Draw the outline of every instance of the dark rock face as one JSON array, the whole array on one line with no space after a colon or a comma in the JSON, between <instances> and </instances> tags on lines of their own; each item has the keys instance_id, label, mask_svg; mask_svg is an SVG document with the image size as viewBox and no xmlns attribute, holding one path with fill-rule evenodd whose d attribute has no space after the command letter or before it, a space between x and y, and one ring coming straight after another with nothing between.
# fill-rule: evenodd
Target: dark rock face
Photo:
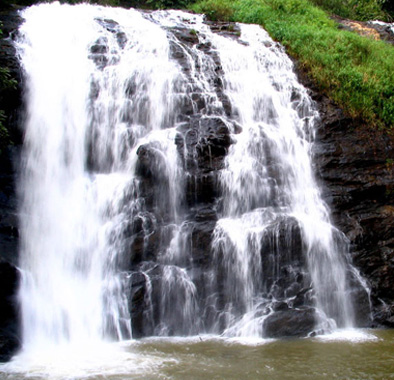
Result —
<instances>
[{"instance_id":1,"label":"dark rock face","mask_svg":"<svg viewBox=\"0 0 394 380\"><path fill-rule=\"evenodd\" d=\"M1 307L0 320L0 362L8 361L20 346L20 341L18 319L18 308L16 300L16 296L19 280L19 274L16 268L11 264L4 262L0 262L0 303Z\"/></svg>"},{"instance_id":2,"label":"dark rock face","mask_svg":"<svg viewBox=\"0 0 394 380\"><path fill-rule=\"evenodd\" d=\"M310 279L305 270L306 266L300 226L295 218L286 218L281 220L267 228L261 240L261 252L263 272L263 278L264 286L275 299L281 299L296 296L301 297L305 292L304 286L308 286Z\"/></svg>"},{"instance_id":3,"label":"dark rock face","mask_svg":"<svg viewBox=\"0 0 394 380\"><path fill-rule=\"evenodd\" d=\"M11 78L15 80L17 84L15 88L8 88L0 89L0 109L4 111L6 118L5 125L7 128L10 135L10 140L15 145L22 143L22 133L20 127L20 122L23 116L23 112L21 112L22 96L22 71L18 60L16 56L16 52L13 44L13 40L18 33L18 29L23 20L16 11L11 11L9 12L0 12L0 22L2 25L2 30L3 34L0 40L0 66L4 68L8 69Z\"/></svg>"},{"instance_id":4,"label":"dark rock face","mask_svg":"<svg viewBox=\"0 0 394 380\"><path fill-rule=\"evenodd\" d=\"M17 255L19 234L18 227L16 188L17 169L20 159L19 148L22 139L19 125L22 117L21 107L22 99L21 92L22 75L20 66L16 56L12 41L22 20L16 11L0 13L0 21L3 25L3 37L0 41L0 66L8 69L11 77L17 81L18 85L14 88L0 89L0 109L4 111L6 117L4 124L8 132L11 144L7 147L1 147L0 158L0 362L9 360L20 346L20 341L18 309L16 297L19 280L19 274L16 268L18 259Z\"/></svg>"},{"instance_id":5,"label":"dark rock face","mask_svg":"<svg viewBox=\"0 0 394 380\"><path fill-rule=\"evenodd\" d=\"M353 261L370 288L373 313L373 325L382 325L393 326L394 308L394 207L394 135L378 129L369 127L361 122L347 118L335 105L322 95L313 90L313 84L300 72L300 76L312 91L312 95L318 106L321 116L321 124L317 131L315 149L315 159L316 169L322 185L324 198L330 206L335 224L345 233L349 240ZM355 308L365 308L368 301L365 295L355 294ZM369 324L360 310L356 310L362 325Z\"/></svg>"}]
</instances>

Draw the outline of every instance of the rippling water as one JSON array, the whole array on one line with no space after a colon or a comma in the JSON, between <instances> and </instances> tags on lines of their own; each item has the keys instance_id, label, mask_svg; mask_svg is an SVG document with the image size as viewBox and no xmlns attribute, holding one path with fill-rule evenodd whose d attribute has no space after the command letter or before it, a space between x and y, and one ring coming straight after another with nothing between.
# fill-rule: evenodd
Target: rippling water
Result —
<instances>
[{"instance_id":1,"label":"rippling water","mask_svg":"<svg viewBox=\"0 0 394 380\"><path fill-rule=\"evenodd\" d=\"M222 339L210 336L205 336L190 338L160 338L125 342L103 352L96 348L89 353L85 351L69 353L51 358L49 352L45 362L42 357L36 359L40 364L30 368L29 372L24 372L23 356L19 356L19 373L15 362L12 366L14 373L6 373L8 365L0 367L0 380L14 380L24 378L35 379L86 379L97 380L101 379L122 380L136 379L153 380L163 379L180 380L190 379L257 380L263 379L272 380L326 379L353 380L381 380L394 379L394 330L355 330L309 339L283 340L252 340Z\"/></svg>"}]
</instances>

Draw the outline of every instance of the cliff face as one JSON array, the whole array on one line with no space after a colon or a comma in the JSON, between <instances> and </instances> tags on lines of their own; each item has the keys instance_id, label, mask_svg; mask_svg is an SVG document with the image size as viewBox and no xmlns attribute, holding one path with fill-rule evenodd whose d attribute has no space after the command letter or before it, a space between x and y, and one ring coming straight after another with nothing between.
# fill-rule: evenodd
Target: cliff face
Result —
<instances>
[{"instance_id":1,"label":"cliff face","mask_svg":"<svg viewBox=\"0 0 394 380\"><path fill-rule=\"evenodd\" d=\"M12 35L17 29L22 20L16 12L0 13L0 22L2 23L3 37L0 41L0 66L8 68L12 77L19 83L17 88L0 90L0 109L4 110L7 116L6 125L8 127L13 144L2 150L0 157L0 311L0 362L8 360L20 345L19 333L18 306L16 300L19 278L19 273L17 269L18 231L17 203L16 190L17 167L19 162L18 152L21 141L20 125L22 92L21 83L21 72L12 43Z\"/></svg>"},{"instance_id":2,"label":"cliff face","mask_svg":"<svg viewBox=\"0 0 394 380\"><path fill-rule=\"evenodd\" d=\"M316 149L316 168L321 179L325 198L331 208L334 222L349 238L354 263L370 286L373 309L373 318L375 326L381 324L393 327L394 323L394 233L394 135L367 126L354 120L343 117L340 111L327 102L319 102L322 116L322 124L317 132Z\"/></svg>"},{"instance_id":3,"label":"cliff face","mask_svg":"<svg viewBox=\"0 0 394 380\"><path fill-rule=\"evenodd\" d=\"M313 84L303 72L299 70L299 78L310 91L312 97L315 101L321 116L321 122L316 132L315 153L316 176L320 179L324 199L330 205L333 222L348 236L353 262L367 282L371 292L373 326L394 326L394 218L394 134L371 127L360 121L347 118L339 108L326 97L317 91Z\"/></svg>"},{"instance_id":4,"label":"cliff face","mask_svg":"<svg viewBox=\"0 0 394 380\"><path fill-rule=\"evenodd\" d=\"M331 208L333 221L348 236L354 263L370 286L373 311L373 324L394 327L394 237L394 136L367 126L360 122L345 117L338 108L316 90L301 70L298 77L310 89L321 115L321 122L316 132L315 155L315 169L323 190L323 197ZM185 203L190 211L188 242L193 248L193 261L201 263L201 273L209 259L206 248L210 244L216 221L215 200L218 195L217 184L217 175L222 166L230 142L228 129L219 120L200 121L190 116L191 112L185 104L185 113L190 119L189 127L179 133L175 143L189 173ZM20 131L22 87L1 94L1 108L6 111L14 145L0 156L0 277L2 282L0 298L0 359L6 360L18 346L18 314L15 299L18 281L17 260L18 229L16 193L16 179L19 162L18 147L22 141ZM155 266L151 263L160 237L160 230L142 219L131 227L130 246L133 254L130 258L131 268L136 268L146 262L145 266L152 265L153 277L162 275L160 266ZM11 42L12 36L21 20L15 13L2 16L5 40L1 41L0 65L10 68L12 76L22 83L22 77ZM141 178L146 204L156 197L151 181L159 176L155 171L159 166L153 148L146 144L138 150L138 173ZM133 305L133 324L138 335L150 334L143 326L143 307L146 278L137 272L132 276L131 297ZM197 37L186 31L178 31L178 39L191 45L198 43ZM233 28L218 24L211 27L237 38ZM222 84L218 76L215 90L225 105L227 100L222 92ZM172 51L173 56L182 64L183 57L174 44ZM199 46L201 50L209 51L211 46ZM196 93L197 104L204 102ZM163 209L163 220L167 212ZM232 111L229 103L228 112Z\"/></svg>"},{"instance_id":5,"label":"cliff face","mask_svg":"<svg viewBox=\"0 0 394 380\"><path fill-rule=\"evenodd\" d=\"M334 223L346 234L349 240L354 263L366 280L371 292L373 325L394 326L394 275L393 271L394 255L394 133L371 127L361 121L347 118L337 106L318 91L302 70L299 70L299 78L310 91L311 95L316 102L321 116L321 123L317 131L315 150L317 176L320 178L324 197L331 209ZM344 28L363 35L376 34L376 38L394 44L394 35L389 26L375 23L364 23L336 18L339 28Z\"/></svg>"}]
</instances>

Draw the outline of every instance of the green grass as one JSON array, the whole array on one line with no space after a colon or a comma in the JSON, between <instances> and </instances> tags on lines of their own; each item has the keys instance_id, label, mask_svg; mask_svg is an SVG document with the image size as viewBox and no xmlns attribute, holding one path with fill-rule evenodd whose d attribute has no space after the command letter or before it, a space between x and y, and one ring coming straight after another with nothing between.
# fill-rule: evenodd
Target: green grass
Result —
<instances>
[{"instance_id":1,"label":"green grass","mask_svg":"<svg viewBox=\"0 0 394 380\"><path fill-rule=\"evenodd\" d=\"M349 116L361 119L373 126L394 130L394 47L385 43L360 36L355 33L338 29L336 24L325 11L306 0L202 0L191 6L194 11L205 13L209 17L215 20L225 20L260 24L270 33L271 37L283 44L286 48L289 54L296 58L302 67L308 72L320 89L341 106Z\"/></svg>"},{"instance_id":2,"label":"green grass","mask_svg":"<svg viewBox=\"0 0 394 380\"><path fill-rule=\"evenodd\" d=\"M383 10L384 3L391 1L392 0L311 0L314 4L319 6L329 12L342 17L356 20L365 21L377 19L388 22L391 17L389 13Z\"/></svg>"}]
</instances>

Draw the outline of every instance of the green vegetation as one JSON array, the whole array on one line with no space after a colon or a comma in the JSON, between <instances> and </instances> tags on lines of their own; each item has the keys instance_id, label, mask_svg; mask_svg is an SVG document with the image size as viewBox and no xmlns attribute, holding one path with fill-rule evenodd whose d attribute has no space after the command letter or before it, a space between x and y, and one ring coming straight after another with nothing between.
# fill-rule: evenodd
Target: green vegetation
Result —
<instances>
[{"instance_id":1,"label":"green vegetation","mask_svg":"<svg viewBox=\"0 0 394 380\"><path fill-rule=\"evenodd\" d=\"M390 129L394 129L394 48L381 41L375 41L366 37L362 37L355 33L338 29L337 23L331 20L326 12L306 0L201 0L193 5L193 10L204 13L213 20L225 20L260 24L270 33L271 37L283 44L291 55L297 59L303 69L307 71L322 91L341 106L349 116L362 119L371 125Z\"/></svg>"},{"instance_id":2,"label":"green vegetation","mask_svg":"<svg viewBox=\"0 0 394 380\"><path fill-rule=\"evenodd\" d=\"M315 4L328 11L329 12L342 17L354 20L367 21L377 19L384 21L389 21L390 16L383 8L383 6L388 0L310 0Z\"/></svg>"},{"instance_id":3,"label":"green vegetation","mask_svg":"<svg viewBox=\"0 0 394 380\"><path fill-rule=\"evenodd\" d=\"M132 6L145 8L156 9L183 9L187 7L191 1L187 0L131 0L133 1L129 1L129 2Z\"/></svg>"},{"instance_id":4,"label":"green vegetation","mask_svg":"<svg viewBox=\"0 0 394 380\"><path fill-rule=\"evenodd\" d=\"M75 4L82 3L86 3L102 5L107 6L119 6L128 8L131 7L146 9L186 9L190 5L191 1L189 0L1 0L0 9L7 9L13 4L24 6L28 6L42 2L51 2L58 1L61 3Z\"/></svg>"}]
</instances>

